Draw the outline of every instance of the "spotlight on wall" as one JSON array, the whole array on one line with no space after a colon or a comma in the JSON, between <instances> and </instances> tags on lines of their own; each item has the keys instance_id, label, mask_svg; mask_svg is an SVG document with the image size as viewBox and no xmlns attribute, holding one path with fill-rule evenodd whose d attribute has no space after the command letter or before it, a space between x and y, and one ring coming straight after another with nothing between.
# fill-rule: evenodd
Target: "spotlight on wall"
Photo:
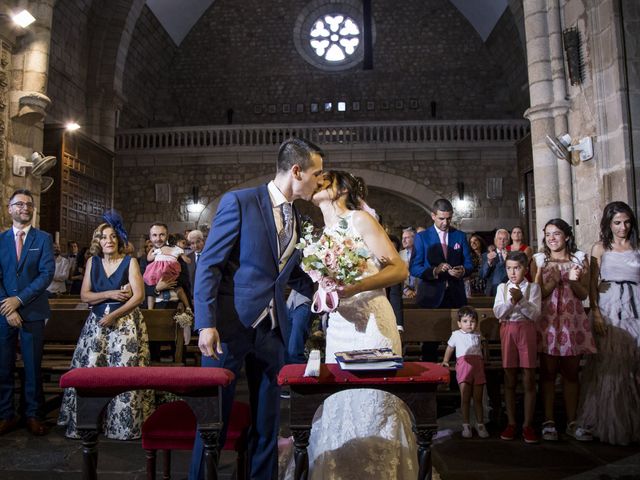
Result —
<instances>
[{"instance_id":1,"label":"spotlight on wall","mask_svg":"<svg viewBox=\"0 0 640 480\"><path fill-rule=\"evenodd\" d=\"M548 147L558 159L569 161L571 164L571 157L570 153L573 151L579 151L580 161L587 161L593 158L593 146L591 137L587 137L581 138L578 144L572 146L572 137L568 134L563 134L555 138L555 139L547 135L545 141Z\"/></svg>"},{"instance_id":2,"label":"spotlight on wall","mask_svg":"<svg viewBox=\"0 0 640 480\"><path fill-rule=\"evenodd\" d=\"M201 213L204 209L204 205L200 204L199 194L199 190L198 186L192 186L192 194L191 203L188 204L187 207L188 212L193 213Z\"/></svg>"},{"instance_id":3,"label":"spotlight on wall","mask_svg":"<svg viewBox=\"0 0 640 480\"><path fill-rule=\"evenodd\" d=\"M16 14L11 17L14 23L23 28L25 28L32 24L36 20L31 13L26 10L22 10L22 11Z\"/></svg>"},{"instance_id":4,"label":"spotlight on wall","mask_svg":"<svg viewBox=\"0 0 640 480\"><path fill-rule=\"evenodd\" d=\"M81 126L76 122L75 122L72 121L65 124L65 129L70 132L73 132L81 128Z\"/></svg>"},{"instance_id":5,"label":"spotlight on wall","mask_svg":"<svg viewBox=\"0 0 640 480\"><path fill-rule=\"evenodd\" d=\"M583 80L583 64L581 52L581 45L580 34L577 28L571 28L563 30L563 40L565 55L567 60L569 76L571 85L581 84Z\"/></svg>"}]
</instances>

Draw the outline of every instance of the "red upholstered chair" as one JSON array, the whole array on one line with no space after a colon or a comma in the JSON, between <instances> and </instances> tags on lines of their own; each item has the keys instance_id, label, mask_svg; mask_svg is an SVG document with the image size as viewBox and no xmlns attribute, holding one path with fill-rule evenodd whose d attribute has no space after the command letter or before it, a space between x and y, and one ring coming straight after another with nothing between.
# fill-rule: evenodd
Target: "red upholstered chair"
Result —
<instances>
[{"instance_id":1,"label":"red upholstered chair","mask_svg":"<svg viewBox=\"0 0 640 480\"><path fill-rule=\"evenodd\" d=\"M163 450L163 480L169 480L171 476L171 450L192 450L196 432L196 418L189 406L184 401L177 401L159 406L143 425L142 430L142 445L147 454L147 479L156 479L156 450ZM241 402L233 402L227 435L223 450L233 450L238 453L237 462L237 479L242 480L246 479L247 465L247 440L248 430L251 424L251 416L249 404Z\"/></svg>"},{"instance_id":2,"label":"red upholstered chair","mask_svg":"<svg viewBox=\"0 0 640 480\"><path fill-rule=\"evenodd\" d=\"M76 368L63 375L60 380L60 388L75 388L77 393L77 429L82 439L83 449L83 479L92 480L97 479L97 446L101 412L110 400L118 394L132 390L151 389L171 392L182 397L198 419L198 427L204 446L205 479L216 479L218 458L217 441L222 425L220 398L222 389L230 384L235 377L231 371L219 368L183 367L97 367L93 368Z\"/></svg>"}]
</instances>

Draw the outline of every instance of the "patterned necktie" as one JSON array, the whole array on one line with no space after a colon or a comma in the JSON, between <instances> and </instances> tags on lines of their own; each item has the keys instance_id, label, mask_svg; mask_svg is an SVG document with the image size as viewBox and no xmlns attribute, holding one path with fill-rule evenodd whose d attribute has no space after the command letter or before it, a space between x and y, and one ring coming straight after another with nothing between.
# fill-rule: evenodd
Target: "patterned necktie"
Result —
<instances>
[{"instance_id":1,"label":"patterned necktie","mask_svg":"<svg viewBox=\"0 0 640 480\"><path fill-rule=\"evenodd\" d=\"M199 252L195 252L195 263L197 264L199 260L200 253Z\"/></svg>"},{"instance_id":2,"label":"patterned necktie","mask_svg":"<svg viewBox=\"0 0 640 480\"><path fill-rule=\"evenodd\" d=\"M280 258L283 255L293 236L293 220L292 205L286 201L285 203L281 204L281 213L282 217L283 227L278 233L279 244L280 252Z\"/></svg>"},{"instance_id":3,"label":"patterned necktie","mask_svg":"<svg viewBox=\"0 0 640 480\"><path fill-rule=\"evenodd\" d=\"M21 255L23 247L23 238L25 234L24 231L19 231L17 232L16 237L16 250L17 260L20 260Z\"/></svg>"}]
</instances>

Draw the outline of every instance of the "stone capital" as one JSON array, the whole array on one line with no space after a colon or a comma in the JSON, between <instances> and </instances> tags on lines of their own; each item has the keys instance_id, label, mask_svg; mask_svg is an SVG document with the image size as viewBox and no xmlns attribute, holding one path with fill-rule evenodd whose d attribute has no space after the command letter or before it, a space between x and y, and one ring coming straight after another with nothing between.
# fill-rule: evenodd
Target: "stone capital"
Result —
<instances>
[{"instance_id":1,"label":"stone capital","mask_svg":"<svg viewBox=\"0 0 640 480\"><path fill-rule=\"evenodd\" d=\"M560 115L566 115L568 112L570 104L565 100L558 100L560 101L555 101L549 104L541 104L533 106L526 110L523 116L531 122L542 119L554 118Z\"/></svg>"}]
</instances>

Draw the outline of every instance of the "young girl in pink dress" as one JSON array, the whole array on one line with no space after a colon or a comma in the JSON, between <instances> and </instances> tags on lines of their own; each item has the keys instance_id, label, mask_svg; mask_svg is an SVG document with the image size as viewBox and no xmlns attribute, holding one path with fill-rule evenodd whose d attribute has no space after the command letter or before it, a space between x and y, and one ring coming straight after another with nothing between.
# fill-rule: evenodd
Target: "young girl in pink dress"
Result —
<instances>
[{"instance_id":1,"label":"young girl in pink dress","mask_svg":"<svg viewBox=\"0 0 640 480\"><path fill-rule=\"evenodd\" d=\"M591 354L597 352L591 330L591 325L581 302L587 298L589 290L589 266L585 252L577 251L573 238L572 228L562 219L551 219L544 227L543 252L535 254L532 264L532 274L542 290L542 305L540 321L538 323L538 350L540 354L540 379L545 418L542 434L544 440L553 441L559 440L554 418L554 407L555 381L558 371L563 376L563 391L567 422L566 433L578 440L591 440L590 433L577 425L576 418L579 395L579 363L583 354Z\"/></svg>"},{"instance_id":2,"label":"young girl in pink dress","mask_svg":"<svg viewBox=\"0 0 640 480\"><path fill-rule=\"evenodd\" d=\"M166 245L162 247L150 250L147 255L147 259L149 263L145 270L143 277L145 284L150 285L155 285L161 280L168 282L176 282L181 272L181 266L178 260L180 257L186 264L191 263L190 259L186 256L183 249L174 245ZM191 305L182 287L177 287L176 292L181 303L187 308ZM156 299L152 296L147 296L148 309L154 309Z\"/></svg>"}]
</instances>

